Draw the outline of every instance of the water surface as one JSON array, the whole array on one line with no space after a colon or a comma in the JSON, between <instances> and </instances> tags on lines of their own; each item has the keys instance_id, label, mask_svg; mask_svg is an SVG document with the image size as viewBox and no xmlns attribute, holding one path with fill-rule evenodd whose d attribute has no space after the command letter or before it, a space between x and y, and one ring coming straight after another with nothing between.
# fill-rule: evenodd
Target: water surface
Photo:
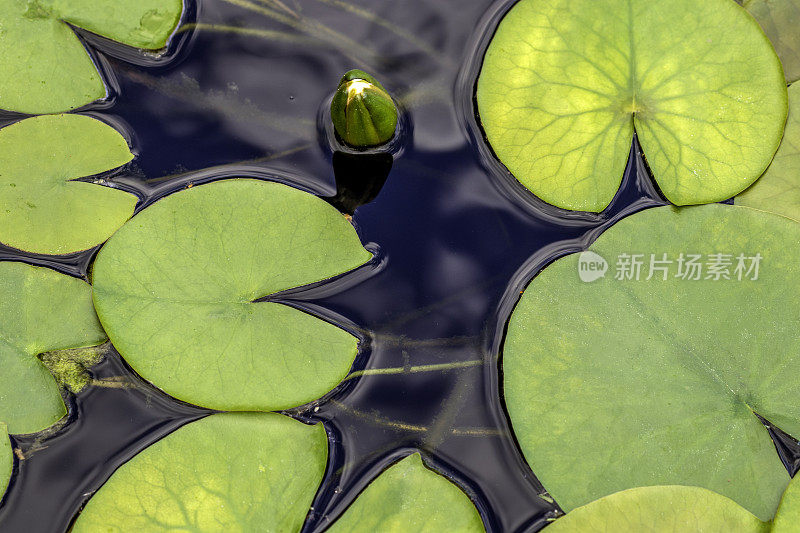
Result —
<instances>
[{"instance_id":1,"label":"water surface","mask_svg":"<svg viewBox=\"0 0 800 533\"><path fill-rule=\"evenodd\" d=\"M555 258L582 249L618 219L641 209L666 204L653 186L635 141L618 197L602 215L570 213L543 204L517 184L493 158L474 116L473 90L483 48L509 2L469 1L341 2L337 0L286 0L278 19L268 15L270 2L206 0L188 7L184 28L163 58L151 57L92 36L87 37L115 92L109 102L82 110L113 124L130 139L137 160L105 179L140 195L139 209L174 191L211 180L242 176L281 181L320 195L352 216L361 239L377 257L372 263L340 278L280 295L282 301L345 327L363 340L354 371L396 370L350 379L320 401L292 411L293 417L324 423L331 441L330 466L304 529L322 532L375 476L404 454L419 449L429 464L458 483L474 499L490 532L536 531L559 512L524 461L511 433L501 398L499 357L506 322L521 292L533 276ZM83 505L121 463L171 431L209 413L173 400L139 379L115 353L93 372L108 384L70 398L68 424L51 436L13 437L25 460L17 460L10 490L0 506L0 529L10 531L64 532ZM340 153L326 126L326 105L341 75L353 67L373 72L400 102L403 109L402 134L389 155L358 157ZM2 248L0 259L21 259L85 278L95 251L55 260ZM782 455L789 466L799 463L786 436ZM421 366L461 363L448 370L420 371ZM372 190L361 190L358 183L378 180Z\"/></svg>"}]
</instances>

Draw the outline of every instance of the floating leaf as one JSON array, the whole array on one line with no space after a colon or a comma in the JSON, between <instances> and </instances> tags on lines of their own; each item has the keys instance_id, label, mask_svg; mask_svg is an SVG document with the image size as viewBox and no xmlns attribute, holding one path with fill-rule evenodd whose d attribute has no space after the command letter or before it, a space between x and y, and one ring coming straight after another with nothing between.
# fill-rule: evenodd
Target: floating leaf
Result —
<instances>
[{"instance_id":1,"label":"floating leaf","mask_svg":"<svg viewBox=\"0 0 800 533\"><path fill-rule=\"evenodd\" d=\"M183 9L181 0L0 0L0 108L25 113L52 113L74 109L106 96L106 88L98 71L70 24L130 46L149 49L160 49L164 46L177 25Z\"/></svg>"},{"instance_id":2,"label":"floating leaf","mask_svg":"<svg viewBox=\"0 0 800 533\"><path fill-rule=\"evenodd\" d=\"M763 176L735 199L735 204L752 207L784 215L794 219L800 221L800 85L795 84L789 88L789 99L790 109L785 132L782 142L771 164Z\"/></svg>"},{"instance_id":3,"label":"floating leaf","mask_svg":"<svg viewBox=\"0 0 800 533\"><path fill-rule=\"evenodd\" d=\"M800 478L795 478L789 485L783 496L775 518L772 524L762 521L733 501L714 492L697 487L679 486L655 486L630 489L609 495L572 511L548 527L547 533L582 533L588 531L612 531L622 533L694 531L708 533L795 533L800 520Z\"/></svg>"},{"instance_id":4,"label":"floating leaf","mask_svg":"<svg viewBox=\"0 0 800 533\"><path fill-rule=\"evenodd\" d=\"M768 525L730 499L708 490L696 487L676 486L654 486L631 489L612 494L569 512L566 516L558 519L546 529L547 533L581 533L593 531L606 531L620 533L662 532L745 533L767 533L770 529Z\"/></svg>"},{"instance_id":5,"label":"floating leaf","mask_svg":"<svg viewBox=\"0 0 800 533\"><path fill-rule=\"evenodd\" d=\"M800 2L796 0L748 0L743 3L744 7L755 17L773 44L782 62L785 73L786 81L790 83L800 79L800 33L797 28L800 24Z\"/></svg>"},{"instance_id":6,"label":"floating leaf","mask_svg":"<svg viewBox=\"0 0 800 533\"><path fill-rule=\"evenodd\" d=\"M443 477L425 467L419 454L414 454L393 465L373 481L337 521L327 531L334 533L363 533L380 532L385 533L454 531L463 532L484 531L483 523L477 510L468 497L455 485Z\"/></svg>"},{"instance_id":7,"label":"floating leaf","mask_svg":"<svg viewBox=\"0 0 800 533\"><path fill-rule=\"evenodd\" d=\"M35 356L45 351L96 345L106 340L92 307L90 288L85 282L48 269L15 262L0 262L0 366L0 421L7 423L11 433L32 433L48 427L67 413L54 378Z\"/></svg>"},{"instance_id":8,"label":"floating leaf","mask_svg":"<svg viewBox=\"0 0 800 533\"><path fill-rule=\"evenodd\" d=\"M319 198L284 185L251 179L232 179L196 187L173 194L141 212L115 234L99 252L93 271L94 297L98 314L115 347L136 371L173 396L188 402L223 410L273 410L294 406L322 396L346 376L357 352L357 340L345 331L284 304L253 301L286 289L321 280L348 271L368 261L371 255L363 248L352 225L340 213Z\"/></svg>"},{"instance_id":9,"label":"floating leaf","mask_svg":"<svg viewBox=\"0 0 800 533\"><path fill-rule=\"evenodd\" d=\"M477 102L483 128L498 158L522 184L548 203L567 209L602 211L611 201L620 184L628 156L634 128L658 185L670 201L678 205L714 202L730 198L760 177L779 145L787 112L786 89L780 62L759 26L741 7L728 0L664 0L656 2L648 0L521 0L506 14L488 48L477 86Z\"/></svg>"},{"instance_id":10,"label":"floating leaf","mask_svg":"<svg viewBox=\"0 0 800 533\"><path fill-rule=\"evenodd\" d=\"M11 445L7 431L7 427L4 423L0 422L0 500L1 500L11 477L13 469L13 458Z\"/></svg>"},{"instance_id":11,"label":"floating leaf","mask_svg":"<svg viewBox=\"0 0 800 533\"><path fill-rule=\"evenodd\" d=\"M130 161L133 157L124 138L113 128L95 119L79 115L56 115L35 117L21 121L0 130L0 242L30 252L49 254L64 254L85 250L103 242L133 214L137 199L134 195L105 186L74 180L116 168Z\"/></svg>"},{"instance_id":12,"label":"floating leaf","mask_svg":"<svg viewBox=\"0 0 800 533\"><path fill-rule=\"evenodd\" d=\"M763 520L771 518L789 478L757 413L790 434L800 435L800 329L800 262L800 224L784 217L742 207L710 205L688 208L658 207L626 218L602 235L589 249L609 263L609 274L592 282L579 281L580 254L566 257L545 268L527 287L510 320L503 358L505 400L514 430L528 463L558 503L567 511L614 492L639 486L680 484L704 487L729 497ZM635 253L643 263L639 281L630 275ZM691 253L703 269L699 280L691 267ZM649 281L651 258L656 269Z\"/></svg>"},{"instance_id":13,"label":"floating leaf","mask_svg":"<svg viewBox=\"0 0 800 533\"><path fill-rule=\"evenodd\" d=\"M185 426L144 450L117 470L88 503L76 521L72 533L107 531L143 531L155 533L166 531L204 532L217 531L246 532L265 531L296 532L300 530L325 471L327 459L327 440L323 426L308 426L284 416L270 413L231 413L213 415Z\"/></svg>"},{"instance_id":14,"label":"floating leaf","mask_svg":"<svg viewBox=\"0 0 800 533\"><path fill-rule=\"evenodd\" d=\"M795 475L785 492L782 498L772 526L772 533L795 533L800 523L800 476Z\"/></svg>"}]
</instances>

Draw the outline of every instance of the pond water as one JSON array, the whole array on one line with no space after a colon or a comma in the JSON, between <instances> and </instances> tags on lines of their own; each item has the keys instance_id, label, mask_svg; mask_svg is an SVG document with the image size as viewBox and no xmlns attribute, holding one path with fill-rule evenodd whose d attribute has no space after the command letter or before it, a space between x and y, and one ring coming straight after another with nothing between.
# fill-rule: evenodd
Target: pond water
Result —
<instances>
[{"instance_id":1,"label":"pond water","mask_svg":"<svg viewBox=\"0 0 800 533\"><path fill-rule=\"evenodd\" d=\"M85 111L111 123L129 137L137 158L131 165L104 179L141 196L139 208L184 187L222 178L245 176L285 182L327 198L341 209L354 212L353 221L363 242L377 256L371 264L333 280L272 297L338 324L362 338L362 351L353 369L366 374L349 380L319 402L291 411L291 416L324 423L331 443L329 468L306 525L306 531L322 531L370 481L397 458L416 448L434 467L456 481L475 500L489 531L536 531L559 512L524 461L510 430L501 398L499 355L507 319L523 288L549 261L583 248L618 219L643 208L666 204L652 184L635 140L621 190L603 215L568 213L541 203L514 181L493 158L474 116L473 91L482 53L493 27L511 3L412 0L347 3L336 0L287 0L278 20L261 3L244 0L204 0L188 7L184 28L163 58L147 56L93 36L86 36L115 91L112 99ZM69 400L70 415L66 425L50 434L12 438L25 459L17 462L9 492L0 505L0 531L64 532L87 500L120 464L168 433L209 413L173 400L141 380L114 354L92 372L108 386L90 388ZM352 67L371 71L399 100L403 111L402 132L389 157L340 154L327 126L326 105L341 75ZM2 249L0 256L46 265L86 278L95 251L53 260ZM794 470L800 457L789 438L775 433L785 463ZM419 367L450 364L450 368L434 370Z\"/></svg>"}]
</instances>

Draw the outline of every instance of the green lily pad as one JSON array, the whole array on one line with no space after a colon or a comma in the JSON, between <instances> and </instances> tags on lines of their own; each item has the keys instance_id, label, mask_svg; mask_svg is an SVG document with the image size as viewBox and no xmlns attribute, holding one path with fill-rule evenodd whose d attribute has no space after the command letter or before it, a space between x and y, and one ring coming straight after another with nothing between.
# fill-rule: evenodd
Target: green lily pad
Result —
<instances>
[{"instance_id":1,"label":"green lily pad","mask_svg":"<svg viewBox=\"0 0 800 533\"><path fill-rule=\"evenodd\" d=\"M4 423L0 422L0 499L1 499L7 487L11 477L13 469L13 454L6 426Z\"/></svg>"},{"instance_id":2,"label":"green lily pad","mask_svg":"<svg viewBox=\"0 0 800 533\"><path fill-rule=\"evenodd\" d=\"M730 499L708 490L696 487L678 486L655 486L630 489L615 493L573 510L546 528L546 533L582 533L594 531L606 531L618 533L666 533L681 532L726 533L767 533L770 529L769 524L762 521Z\"/></svg>"},{"instance_id":3,"label":"green lily pad","mask_svg":"<svg viewBox=\"0 0 800 533\"><path fill-rule=\"evenodd\" d=\"M648 0L521 0L504 17L488 48L477 85L477 107L488 140L500 160L521 183L546 202L563 208L599 212L608 206L620 184L628 158L634 127L654 177L665 196L676 205L716 202L730 198L747 187L762 174L779 145L787 112L786 87L780 62L764 33L742 7L728 0L664 0L656 2Z\"/></svg>"},{"instance_id":4,"label":"green lily pad","mask_svg":"<svg viewBox=\"0 0 800 533\"><path fill-rule=\"evenodd\" d=\"M101 185L73 180L116 168L130 161L133 157L124 138L113 128L95 119L79 115L36 116L0 129L0 242L26 251L45 254L64 254L85 250L103 242L133 214L137 199L133 194Z\"/></svg>"},{"instance_id":5,"label":"green lily pad","mask_svg":"<svg viewBox=\"0 0 800 533\"><path fill-rule=\"evenodd\" d=\"M796 532L800 521L800 476L796 475L790 483L784 494L772 525L772 533L792 533Z\"/></svg>"},{"instance_id":6,"label":"green lily pad","mask_svg":"<svg viewBox=\"0 0 800 533\"><path fill-rule=\"evenodd\" d=\"M772 523L762 521L733 501L714 492L697 487L681 486L654 486L629 489L606 496L572 511L549 526L547 533L582 533L588 531L612 531L622 533L694 531L708 533L795 533L800 523L800 481L800 476L790 483L783 496L775 518Z\"/></svg>"},{"instance_id":7,"label":"green lily pad","mask_svg":"<svg viewBox=\"0 0 800 533\"><path fill-rule=\"evenodd\" d=\"M93 311L89 284L49 269L15 262L0 262L0 368L0 420L8 425L8 430L13 433L32 433L48 427L65 415L66 409L54 378L36 356L46 351L96 345L107 340Z\"/></svg>"},{"instance_id":8,"label":"green lily pad","mask_svg":"<svg viewBox=\"0 0 800 533\"><path fill-rule=\"evenodd\" d=\"M394 464L373 481L337 521L327 531L334 533L365 532L398 533L431 531L484 532L484 527L478 511L463 491L445 478L425 467L419 454L413 454Z\"/></svg>"},{"instance_id":9,"label":"green lily pad","mask_svg":"<svg viewBox=\"0 0 800 533\"><path fill-rule=\"evenodd\" d=\"M800 221L800 86L794 85L789 88L789 101L790 109L783 140L771 164L763 176L744 192L735 198L735 203L780 214Z\"/></svg>"},{"instance_id":10,"label":"green lily pad","mask_svg":"<svg viewBox=\"0 0 800 533\"><path fill-rule=\"evenodd\" d=\"M195 187L166 197L141 212L115 234L98 254L93 271L94 299L98 314L115 347L135 370L168 393L187 402L223 410L274 410L298 405L322 396L345 377L357 353L357 340L344 330L281 303L253 301L283 290L335 276L367 262L371 256L362 246L352 225L337 210L315 196L281 184L249 179L232 179Z\"/></svg>"},{"instance_id":11,"label":"green lily pad","mask_svg":"<svg viewBox=\"0 0 800 533\"><path fill-rule=\"evenodd\" d=\"M785 73L786 81L790 83L800 79L800 32L796 31L800 23L800 2L796 0L747 0L742 5L755 17L773 44L782 62Z\"/></svg>"},{"instance_id":12,"label":"green lily pad","mask_svg":"<svg viewBox=\"0 0 800 533\"><path fill-rule=\"evenodd\" d=\"M1 25L0 38L0 108L29 114L61 112L77 108L107 96L103 80L80 40L68 24L73 25L130 46L148 49L162 49L178 24L183 8L181 0L0 0Z\"/></svg>"},{"instance_id":13,"label":"green lily pad","mask_svg":"<svg viewBox=\"0 0 800 533\"><path fill-rule=\"evenodd\" d=\"M327 438L322 426L308 426L284 416L270 413L231 413L213 415L183 427L143 451L119 468L89 501L74 525L73 533L108 531L145 531L155 533L167 531L202 532L218 531L241 532L269 531L296 532L300 530L325 471L327 459Z\"/></svg>"},{"instance_id":14,"label":"green lily pad","mask_svg":"<svg viewBox=\"0 0 800 533\"><path fill-rule=\"evenodd\" d=\"M614 492L649 485L689 485L703 487L733 499L763 520L771 519L789 479L766 430L754 412L792 435L800 435L800 329L800 262L800 224L780 216L743 207L710 205L690 208L656 208L628 217L603 234L590 248L591 253L567 256L544 269L527 287L511 317L503 353L505 399L514 430L528 463L558 503L567 511ZM584 272L607 261L608 273L592 281ZM632 265L643 262L638 281ZM699 277L692 263L702 267Z\"/></svg>"}]
</instances>

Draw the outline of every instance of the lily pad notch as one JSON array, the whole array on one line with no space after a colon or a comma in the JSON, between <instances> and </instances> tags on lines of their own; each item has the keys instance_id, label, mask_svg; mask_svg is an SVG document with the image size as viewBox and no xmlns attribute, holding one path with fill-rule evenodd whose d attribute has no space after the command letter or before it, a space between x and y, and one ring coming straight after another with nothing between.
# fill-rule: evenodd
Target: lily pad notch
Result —
<instances>
[{"instance_id":1,"label":"lily pad notch","mask_svg":"<svg viewBox=\"0 0 800 533\"><path fill-rule=\"evenodd\" d=\"M515 435L530 466L561 507L568 512L598 498L630 488L654 485L687 485L703 487L730 498L762 520L771 519L790 477L761 418L791 435L800 435L800 409L794 400L800 392L800 333L800 294L795 280L800 276L800 224L788 218L744 207L715 204L683 208L659 207L628 216L601 235L589 250L609 263L609 272L603 277L582 280L579 276L582 253L565 256L543 269L526 288L511 317L503 350L503 375L506 404ZM644 258L648 262L639 275L624 266ZM658 268L649 277L651 253Z\"/></svg>"},{"instance_id":2,"label":"lily pad notch","mask_svg":"<svg viewBox=\"0 0 800 533\"><path fill-rule=\"evenodd\" d=\"M358 339L341 328L285 304L263 299L268 295L340 275L367 263L373 256L362 245L353 225L330 204L311 194L279 183L234 177L173 193L143 210L117 232L99 252L93 270L94 301L100 320L120 354L139 374L174 397L199 406L228 411L270 411L294 407L322 397L346 377L358 352Z\"/></svg>"},{"instance_id":3,"label":"lily pad notch","mask_svg":"<svg viewBox=\"0 0 800 533\"><path fill-rule=\"evenodd\" d=\"M133 215L138 199L137 195L109 186L79 180L122 167L134 158L125 138L111 126L92 117L76 114L41 115L25 119L0 129L0 238L0 242L27 252L54 255L71 254L89 249L103 242Z\"/></svg>"},{"instance_id":4,"label":"lily pad notch","mask_svg":"<svg viewBox=\"0 0 800 533\"><path fill-rule=\"evenodd\" d=\"M179 24L184 8L182 0L0 0L0 11L3 17L3 30L0 34L0 109L29 114L55 113L73 110L107 97L107 88L98 69L71 25L131 47L154 51L164 48Z\"/></svg>"},{"instance_id":5,"label":"lily pad notch","mask_svg":"<svg viewBox=\"0 0 800 533\"><path fill-rule=\"evenodd\" d=\"M9 433L18 434L36 433L53 426L68 413L62 395L62 386L76 393L88 382L87 367L97 362L102 352L96 347L107 340L92 307L90 286L83 281L49 269L12 261L1 261L0 269L0 315L3 319L0 323L0 442L0 500L10 480L13 468L13 457ZM95 355L87 358L87 352Z\"/></svg>"},{"instance_id":6,"label":"lily pad notch","mask_svg":"<svg viewBox=\"0 0 800 533\"><path fill-rule=\"evenodd\" d=\"M476 99L480 123L495 154L517 180L544 201L564 209L600 212L609 205L621 182L635 129L652 173L665 197L675 205L710 203L729 199L749 186L764 172L780 142L787 114L787 93L781 62L760 26L742 7L729 0L710 0L700 3L689 0L556 0L551 2L520 0L506 13L488 47L476 85Z\"/></svg>"}]
</instances>

